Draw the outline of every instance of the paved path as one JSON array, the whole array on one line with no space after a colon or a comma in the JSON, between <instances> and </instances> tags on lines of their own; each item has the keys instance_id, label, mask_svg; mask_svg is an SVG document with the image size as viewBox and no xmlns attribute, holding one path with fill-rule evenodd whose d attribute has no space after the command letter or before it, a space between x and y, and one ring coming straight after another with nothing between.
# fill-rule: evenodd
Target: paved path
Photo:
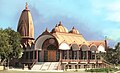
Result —
<instances>
[{"instance_id":1,"label":"paved path","mask_svg":"<svg viewBox=\"0 0 120 73\"><path fill-rule=\"evenodd\" d=\"M120 73L120 71L116 71L118 72L113 72L116 73Z\"/></svg>"},{"instance_id":2,"label":"paved path","mask_svg":"<svg viewBox=\"0 0 120 73\"><path fill-rule=\"evenodd\" d=\"M17 73L21 72L20 73L22 72L20 71L25 71L25 73L30 73L28 72L33 73L39 73L37 72L42 73L58 73L56 72L61 73L93 73L91 72L78 71L76 72L72 71L68 71L58 70L60 71L56 70L49 70L45 71L37 70L29 70L17 69L10 69L7 71L17 71ZM107 73L105 72L92 72L95 73ZM114 73L120 73L120 71L116 71L118 72L114 72ZM113 73L113 72L109 72L109 73Z\"/></svg>"}]
</instances>

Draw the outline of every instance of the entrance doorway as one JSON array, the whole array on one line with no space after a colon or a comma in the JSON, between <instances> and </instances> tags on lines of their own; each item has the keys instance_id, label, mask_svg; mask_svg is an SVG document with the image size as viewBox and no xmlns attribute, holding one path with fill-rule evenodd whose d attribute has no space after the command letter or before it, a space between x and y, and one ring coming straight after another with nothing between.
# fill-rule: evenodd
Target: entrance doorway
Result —
<instances>
[{"instance_id":1,"label":"entrance doorway","mask_svg":"<svg viewBox=\"0 0 120 73\"><path fill-rule=\"evenodd\" d=\"M50 62L54 62L57 61L56 58L56 51L54 50L47 50L49 51L45 51L44 56L44 61Z\"/></svg>"},{"instance_id":2,"label":"entrance doorway","mask_svg":"<svg viewBox=\"0 0 120 73\"><path fill-rule=\"evenodd\" d=\"M48 51L48 61L56 61L56 51Z\"/></svg>"}]
</instances>

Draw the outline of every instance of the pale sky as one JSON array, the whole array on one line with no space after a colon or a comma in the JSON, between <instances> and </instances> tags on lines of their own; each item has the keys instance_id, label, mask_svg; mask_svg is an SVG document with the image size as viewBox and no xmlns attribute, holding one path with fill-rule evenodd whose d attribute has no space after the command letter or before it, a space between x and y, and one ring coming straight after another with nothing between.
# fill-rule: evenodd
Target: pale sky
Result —
<instances>
[{"instance_id":1,"label":"pale sky","mask_svg":"<svg viewBox=\"0 0 120 73\"><path fill-rule=\"evenodd\" d=\"M104 40L106 36L112 40L108 40L109 42L109 46L113 46L118 42L120 41L120 0L0 0L0 28L5 28L10 27L15 30L17 29L18 21L22 11L25 7L26 2L27 2L33 18L33 21L35 29L35 38L37 38L46 28L46 27L51 31L54 26L61 21L66 28L68 28L68 30L71 30L73 26L77 29L78 29L80 33L84 36L86 40Z\"/></svg>"}]
</instances>

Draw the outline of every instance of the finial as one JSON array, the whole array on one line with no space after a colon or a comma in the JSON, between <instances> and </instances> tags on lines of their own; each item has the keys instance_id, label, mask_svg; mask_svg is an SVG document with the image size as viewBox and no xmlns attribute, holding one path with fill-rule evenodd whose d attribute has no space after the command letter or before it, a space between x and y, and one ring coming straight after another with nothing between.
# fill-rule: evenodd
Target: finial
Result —
<instances>
[{"instance_id":1,"label":"finial","mask_svg":"<svg viewBox=\"0 0 120 73\"><path fill-rule=\"evenodd\" d=\"M61 21L58 23L61 24Z\"/></svg>"},{"instance_id":2,"label":"finial","mask_svg":"<svg viewBox=\"0 0 120 73\"><path fill-rule=\"evenodd\" d=\"M74 25L72 29L75 29Z\"/></svg>"},{"instance_id":3,"label":"finial","mask_svg":"<svg viewBox=\"0 0 120 73\"><path fill-rule=\"evenodd\" d=\"M58 25L57 23L55 27L59 26Z\"/></svg>"},{"instance_id":4,"label":"finial","mask_svg":"<svg viewBox=\"0 0 120 73\"><path fill-rule=\"evenodd\" d=\"M60 21L58 26L62 26L62 22Z\"/></svg>"},{"instance_id":5,"label":"finial","mask_svg":"<svg viewBox=\"0 0 120 73\"><path fill-rule=\"evenodd\" d=\"M47 27L45 31L48 32L48 28Z\"/></svg>"},{"instance_id":6,"label":"finial","mask_svg":"<svg viewBox=\"0 0 120 73\"><path fill-rule=\"evenodd\" d=\"M109 37L105 36L105 40L107 40L107 38Z\"/></svg>"},{"instance_id":7,"label":"finial","mask_svg":"<svg viewBox=\"0 0 120 73\"><path fill-rule=\"evenodd\" d=\"M26 4L25 9L28 10L28 3L26 1Z\"/></svg>"}]
</instances>

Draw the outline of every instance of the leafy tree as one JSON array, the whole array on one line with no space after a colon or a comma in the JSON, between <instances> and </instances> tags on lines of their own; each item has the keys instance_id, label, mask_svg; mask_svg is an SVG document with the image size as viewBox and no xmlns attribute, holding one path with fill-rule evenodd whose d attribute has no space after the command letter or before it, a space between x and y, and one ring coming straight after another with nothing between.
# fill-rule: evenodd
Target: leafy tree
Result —
<instances>
[{"instance_id":1,"label":"leafy tree","mask_svg":"<svg viewBox=\"0 0 120 73\"><path fill-rule=\"evenodd\" d=\"M0 41L1 39L0 44L0 53L1 57L2 61L1 59L1 64L2 64L9 59L18 58L20 58L22 51L23 51L21 47L20 48L20 43L21 37L19 33L15 31L10 28L8 28L4 30L2 28L0 31Z\"/></svg>"},{"instance_id":2,"label":"leafy tree","mask_svg":"<svg viewBox=\"0 0 120 73\"><path fill-rule=\"evenodd\" d=\"M6 59L9 55L11 51L12 50L8 48L10 47L9 44L8 40L9 40L7 32L6 34L3 29L0 29L0 51L1 61L2 65L4 61L5 62Z\"/></svg>"},{"instance_id":3,"label":"leafy tree","mask_svg":"<svg viewBox=\"0 0 120 73\"><path fill-rule=\"evenodd\" d=\"M120 41L115 47L115 51L117 55L119 62L120 60Z\"/></svg>"},{"instance_id":4,"label":"leafy tree","mask_svg":"<svg viewBox=\"0 0 120 73\"><path fill-rule=\"evenodd\" d=\"M106 61L108 61L108 62L113 64L117 64L117 61L115 60L118 60L116 54L115 49L111 48L108 48L108 50L105 56Z\"/></svg>"},{"instance_id":5,"label":"leafy tree","mask_svg":"<svg viewBox=\"0 0 120 73\"><path fill-rule=\"evenodd\" d=\"M116 65L120 64L120 43L118 43L115 47L115 49L111 48L108 48L108 50L104 57L106 61L110 62L111 63Z\"/></svg>"}]
</instances>

